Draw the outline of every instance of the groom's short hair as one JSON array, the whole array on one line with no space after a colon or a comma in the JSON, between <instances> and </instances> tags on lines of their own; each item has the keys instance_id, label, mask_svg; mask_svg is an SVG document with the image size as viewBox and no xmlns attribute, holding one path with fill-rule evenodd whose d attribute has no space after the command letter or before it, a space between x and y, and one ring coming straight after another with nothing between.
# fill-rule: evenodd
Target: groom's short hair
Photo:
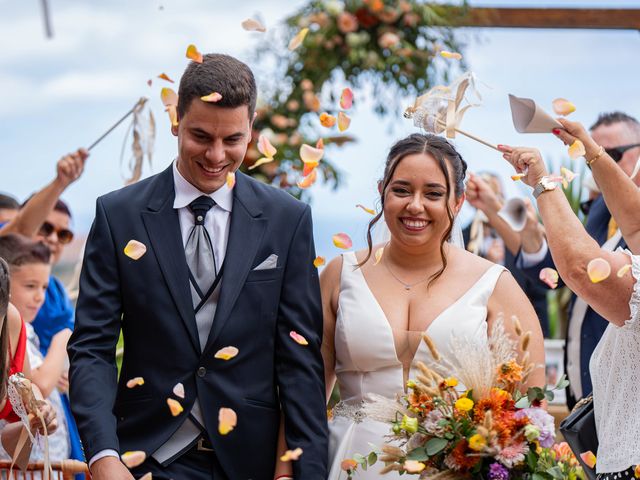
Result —
<instances>
[{"instance_id":1,"label":"groom's short hair","mask_svg":"<svg viewBox=\"0 0 640 480\"><path fill-rule=\"evenodd\" d=\"M246 105L251 120L255 109L257 94L257 90L254 76L251 70L247 65L231 56L223 54L211 53L203 56L203 63L190 62L180 80L178 104L177 108L179 117L185 115L193 100L217 91L223 98L214 105L229 108L234 108Z\"/></svg>"}]
</instances>

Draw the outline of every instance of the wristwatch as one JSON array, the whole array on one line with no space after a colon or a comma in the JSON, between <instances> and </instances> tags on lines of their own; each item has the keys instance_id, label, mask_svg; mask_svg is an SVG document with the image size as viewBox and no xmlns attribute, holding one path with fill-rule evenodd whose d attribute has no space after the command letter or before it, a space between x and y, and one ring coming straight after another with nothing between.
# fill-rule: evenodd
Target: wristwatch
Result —
<instances>
[{"instance_id":1,"label":"wristwatch","mask_svg":"<svg viewBox=\"0 0 640 480\"><path fill-rule=\"evenodd\" d=\"M533 196L537 199L543 192L550 191L554 190L556 188L557 184L549 179L547 176L541 178L541 179L536 185L533 191Z\"/></svg>"}]
</instances>

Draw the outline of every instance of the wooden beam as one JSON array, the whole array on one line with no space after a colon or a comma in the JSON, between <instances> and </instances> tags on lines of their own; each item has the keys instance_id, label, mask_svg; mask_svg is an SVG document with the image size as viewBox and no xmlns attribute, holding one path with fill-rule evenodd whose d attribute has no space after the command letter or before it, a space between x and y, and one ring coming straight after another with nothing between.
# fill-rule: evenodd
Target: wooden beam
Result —
<instances>
[{"instance_id":1,"label":"wooden beam","mask_svg":"<svg viewBox=\"0 0 640 480\"><path fill-rule=\"evenodd\" d=\"M454 26L517 28L556 28L599 29L621 29L640 30L640 9L600 9L570 8L497 8L469 7L465 9L460 7L449 7L459 10L460 18L454 22Z\"/></svg>"}]
</instances>

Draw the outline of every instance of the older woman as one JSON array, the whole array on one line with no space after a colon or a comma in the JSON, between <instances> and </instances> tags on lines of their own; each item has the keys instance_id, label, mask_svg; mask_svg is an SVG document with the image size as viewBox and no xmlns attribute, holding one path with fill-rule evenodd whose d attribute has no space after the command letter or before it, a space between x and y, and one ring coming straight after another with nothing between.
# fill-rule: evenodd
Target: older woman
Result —
<instances>
[{"instance_id":1,"label":"older woman","mask_svg":"<svg viewBox=\"0 0 640 480\"><path fill-rule=\"evenodd\" d=\"M637 433L640 429L640 418L636 406L640 391L640 350L638 346L640 339L640 258L627 251L608 251L602 248L586 232L582 224L573 212L564 194L550 176L537 149L500 145L503 156L521 173L525 173L523 181L534 189L540 215L546 230L548 244L560 276L572 290L610 323L591 358L590 369L593 382L594 408L599 442L596 470L600 478L623 478L632 474L633 466L640 464L640 445L637 441ZM586 150L585 158L628 245L635 252L640 248L640 219L636 216L640 206L640 191L605 150L594 141L580 124L560 119L564 128L553 132L566 144L571 144L577 139L581 140ZM587 271L588 264L598 257L609 263L612 273L600 282L594 283Z\"/></svg>"}]
</instances>

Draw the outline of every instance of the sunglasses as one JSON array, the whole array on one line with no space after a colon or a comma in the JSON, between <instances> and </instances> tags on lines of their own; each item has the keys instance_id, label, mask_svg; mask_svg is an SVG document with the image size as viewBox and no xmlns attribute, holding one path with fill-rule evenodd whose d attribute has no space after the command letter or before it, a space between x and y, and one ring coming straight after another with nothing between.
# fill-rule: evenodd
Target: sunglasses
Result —
<instances>
[{"instance_id":1,"label":"sunglasses","mask_svg":"<svg viewBox=\"0 0 640 480\"><path fill-rule=\"evenodd\" d=\"M616 147L610 148L605 148L605 152L616 162L619 162L623 156L625 152L633 148L640 146L640 142L635 144L633 144Z\"/></svg>"},{"instance_id":2,"label":"sunglasses","mask_svg":"<svg viewBox=\"0 0 640 480\"><path fill-rule=\"evenodd\" d=\"M53 234L55 232L57 236L59 243L65 245L70 243L73 239L74 235L72 231L68 229L56 229L55 226L50 223L45 221L40 228L39 233L42 236L46 238Z\"/></svg>"}]
</instances>

